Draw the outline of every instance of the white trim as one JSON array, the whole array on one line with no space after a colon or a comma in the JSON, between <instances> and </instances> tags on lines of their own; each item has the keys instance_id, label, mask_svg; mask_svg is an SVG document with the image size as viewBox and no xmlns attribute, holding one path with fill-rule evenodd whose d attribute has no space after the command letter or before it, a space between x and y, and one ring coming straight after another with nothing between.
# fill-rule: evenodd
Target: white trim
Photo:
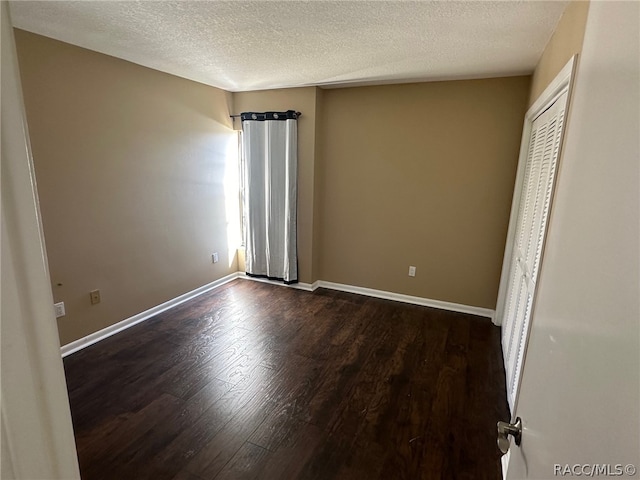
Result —
<instances>
[{"instance_id":1,"label":"white trim","mask_svg":"<svg viewBox=\"0 0 640 480\"><path fill-rule=\"evenodd\" d=\"M242 275L239 271L233 273L165 302L112 325L65 345L61 347L62 357L65 357L135 325L163 312L236 279Z\"/></svg>"},{"instance_id":2,"label":"white trim","mask_svg":"<svg viewBox=\"0 0 640 480\"><path fill-rule=\"evenodd\" d=\"M470 314L485 317L492 319L495 313L495 310L443 301L379 290L324 281L318 281L313 284L317 284L319 288L324 288L373 297L389 300L441 309L461 313Z\"/></svg>"},{"instance_id":3,"label":"white trim","mask_svg":"<svg viewBox=\"0 0 640 480\"><path fill-rule=\"evenodd\" d=\"M541 114L554 103L560 95L569 90L573 73L575 69L577 55L573 55L554 79L534 102L525 115L522 137L511 209L502 267L495 315L492 320L495 325L500 326L502 322L509 278L509 273L511 266L511 260L515 241L516 225L524 179L526 160L533 122Z\"/></svg>"},{"instance_id":4,"label":"white trim","mask_svg":"<svg viewBox=\"0 0 640 480\"><path fill-rule=\"evenodd\" d=\"M53 301L33 161L25 112L9 4L3 0L0 4L0 58L2 107L0 114L1 158L0 233L1 278L0 299L2 365L0 369L0 422L1 462L0 477L19 479L81 479L62 361L59 355L59 338L53 307Z\"/></svg>"},{"instance_id":5,"label":"white trim","mask_svg":"<svg viewBox=\"0 0 640 480\"><path fill-rule=\"evenodd\" d=\"M451 311L475 315L489 318L493 320L495 314L495 310L477 307L414 296L350 285L318 280L311 284L307 283L287 284L277 281L256 277L248 276L243 273L239 273L239 278L302 290L312 292L320 288L324 288L389 300L441 309Z\"/></svg>"},{"instance_id":6,"label":"white trim","mask_svg":"<svg viewBox=\"0 0 640 480\"><path fill-rule=\"evenodd\" d=\"M239 272L238 277L243 279L248 280L275 285L288 287L290 288L307 291L311 292L315 290L312 284L301 282L293 284L287 284L281 281L271 280L266 278L256 277L250 276L243 272Z\"/></svg>"},{"instance_id":7,"label":"white trim","mask_svg":"<svg viewBox=\"0 0 640 480\"><path fill-rule=\"evenodd\" d=\"M532 121L551 105L558 97L568 90L569 85L575 65L577 55L573 55L549 85L545 89L527 111L526 117Z\"/></svg>"},{"instance_id":8,"label":"white trim","mask_svg":"<svg viewBox=\"0 0 640 480\"><path fill-rule=\"evenodd\" d=\"M238 278L258 282L281 286L311 292L319 288L324 288L406 303L424 306L462 313L475 315L492 319L496 316L494 310L483 308L407 295L403 294L318 280L312 284L306 283L288 284L263 278L247 276L244 272L235 272L215 281L121 321L61 347L62 357L65 357L146 320L165 311Z\"/></svg>"}]
</instances>

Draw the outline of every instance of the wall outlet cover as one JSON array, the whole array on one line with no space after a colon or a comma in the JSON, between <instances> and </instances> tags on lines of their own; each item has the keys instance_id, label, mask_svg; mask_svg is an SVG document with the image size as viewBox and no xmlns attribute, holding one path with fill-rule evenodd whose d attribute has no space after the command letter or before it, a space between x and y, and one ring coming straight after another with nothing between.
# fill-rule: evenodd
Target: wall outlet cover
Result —
<instances>
[{"instance_id":1,"label":"wall outlet cover","mask_svg":"<svg viewBox=\"0 0 640 480\"><path fill-rule=\"evenodd\" d=\"M56 318L60 318L66 314L64 302L54 303L55 314Z\"/></svg>"}]
</instances>

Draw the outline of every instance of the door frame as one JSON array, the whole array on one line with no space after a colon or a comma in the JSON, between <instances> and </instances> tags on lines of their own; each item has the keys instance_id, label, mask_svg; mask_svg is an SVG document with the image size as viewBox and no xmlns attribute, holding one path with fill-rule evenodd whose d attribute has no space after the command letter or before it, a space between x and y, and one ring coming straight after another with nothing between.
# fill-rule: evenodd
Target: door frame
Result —
<instances>
[{"instance_id":1,"label":"door frame","mask_svg":"<svg viewBox=\"0 0 640 480\"><path fill-rule=\"evenodd\" d=\"M502 267L495 313L493 323L498 326L502 326L504 317L512 256L515 243L515 238L522 191L524 186L524 180L528 148L531 137L533 123L537 117L550 107L563 93L568 92L563 130L565 130L570 106L573 81L577 67L578 54L572 56L550 84L544 90L527 111L525 116L513 196ZM564 141L564 134L561 136L556 173L559 169L559 162L562 152L562 145ZM549 210L550 216L553 203L553 194L557 177L557 173L554 179ZM544 255L544 240L541 251L541 262ZM532 316L535 303L534 297L532 308ZM548 229L548 221L545 230L545 236Z\"/></svg>"},{"instance_id":2,"label":"door frame","mask_svg":"<svg viewBox=\"0 0 640 480\"><path fill-rule=\"evenodd\" d=\"M80 475L55 315L32 159L13 33L8 2L3 0L0 2L1 68L2 85L1 172L2 193L0 200L2 223L1 248L2 258L1 293L2 300L0 337L2 350L0 428L0 438L2 458L0 474L3 478L36 478L79 479Z\"/></svg>"}]
</instances>

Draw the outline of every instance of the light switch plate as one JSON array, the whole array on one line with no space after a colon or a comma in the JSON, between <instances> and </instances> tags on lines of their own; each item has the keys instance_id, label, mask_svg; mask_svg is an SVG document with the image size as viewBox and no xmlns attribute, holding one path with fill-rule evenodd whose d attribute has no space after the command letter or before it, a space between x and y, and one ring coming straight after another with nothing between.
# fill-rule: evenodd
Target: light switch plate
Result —
<instances>
[{"instance_id":1,"label":"light switch plate","mask_svg":"<svg viewBox=\"0 0 640 480\"><path fill-rule=\"evenodd\" d=\"M90 300L92 305L94 305L100 303L101 299L100 294L100 290L99 290L95 289L97 290L90 291Z\"/></svg>"}]
</instances>

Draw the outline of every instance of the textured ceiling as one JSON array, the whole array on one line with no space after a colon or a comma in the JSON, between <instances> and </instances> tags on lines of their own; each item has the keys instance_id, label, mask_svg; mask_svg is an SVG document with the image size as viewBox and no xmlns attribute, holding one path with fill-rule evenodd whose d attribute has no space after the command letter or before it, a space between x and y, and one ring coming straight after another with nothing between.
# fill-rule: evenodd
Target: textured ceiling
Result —
<instances>
[{"instance_id":1,"label":"textured ceiling","mask_svg":"<svg viewBox=\"0 0 640 480\"><path fill-rule=\"evenodd\" d=\"M327 1L304 1L14 1L10 6L14 26L152 68L232 91L315 85L346 85L514 75L532 72L567 3L556 1Z\"/></svg>"}]
</instances>

